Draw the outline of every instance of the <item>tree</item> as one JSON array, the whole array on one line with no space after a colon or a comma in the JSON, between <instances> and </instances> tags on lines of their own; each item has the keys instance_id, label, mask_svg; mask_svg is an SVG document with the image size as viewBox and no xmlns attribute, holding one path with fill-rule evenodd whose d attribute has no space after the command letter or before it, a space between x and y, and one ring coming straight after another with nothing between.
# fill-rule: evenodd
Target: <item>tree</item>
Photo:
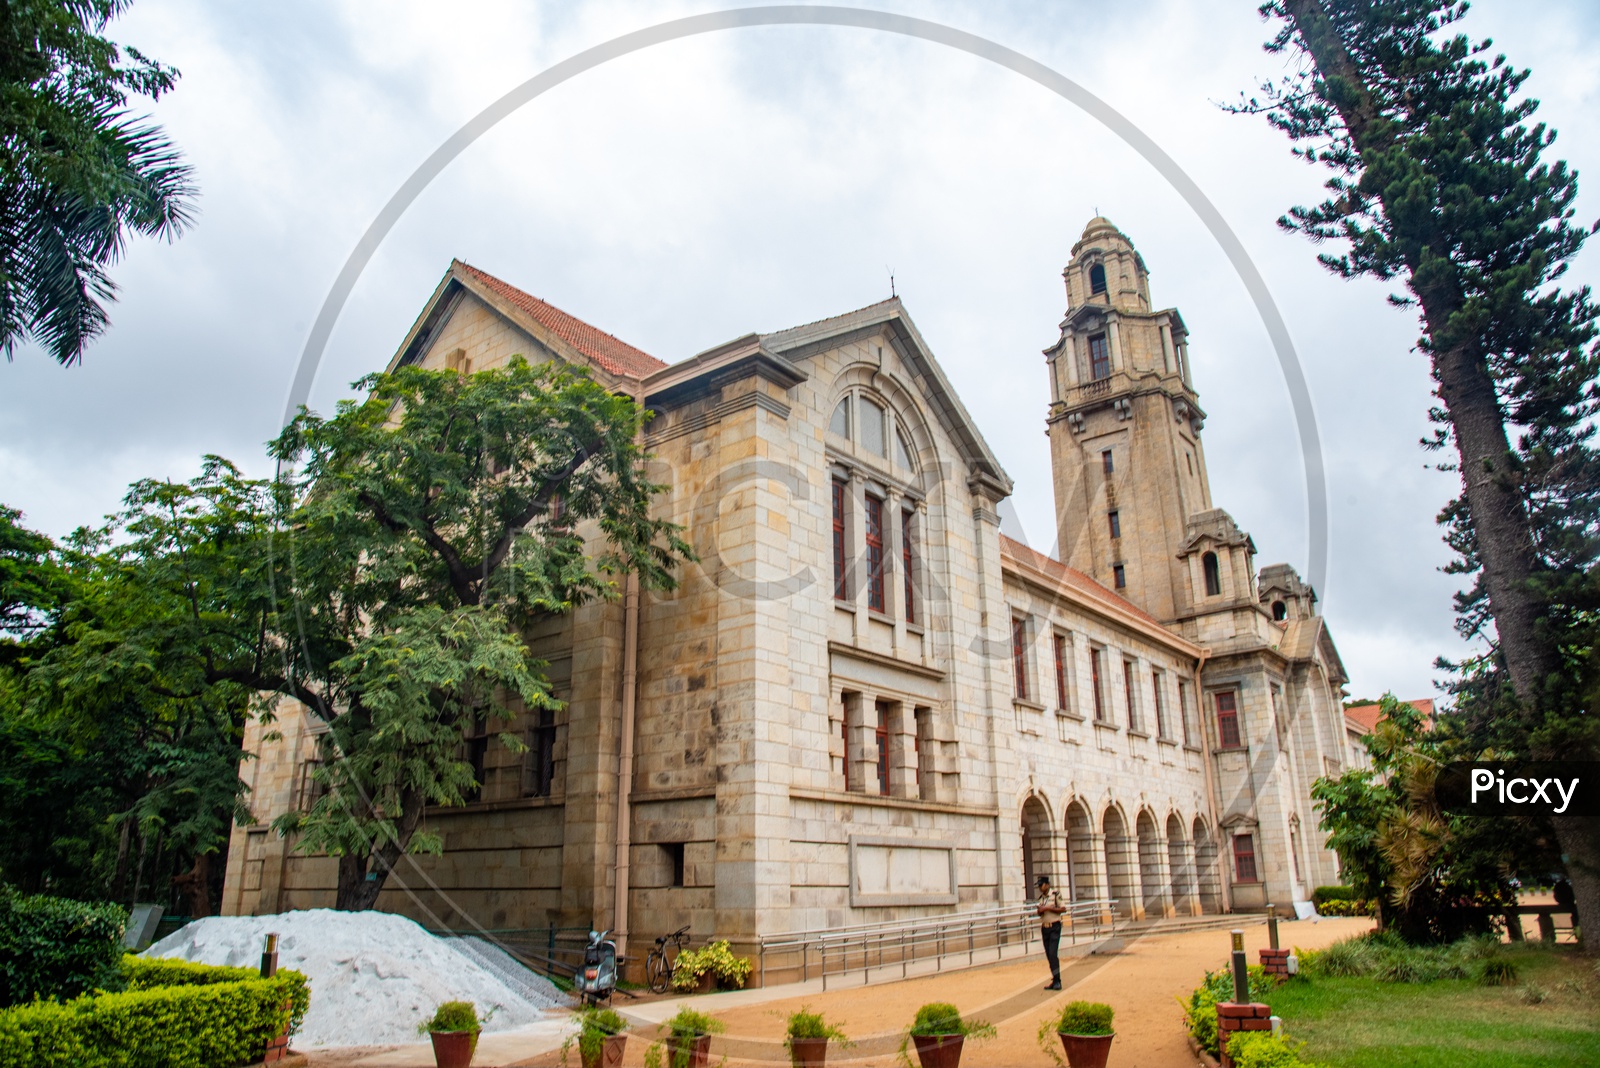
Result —
<instances>
[{"instance_id":1,"label":"tree","mask_svg":"<svg viewBox=\"0 0 1600 1068\"><path fill-rule=\"evenodd\" d=\"M1442 811L1434 796L1434 782L1441 767L1451 761L1487 757L1453 729L1458 721L1447 719L1431 731L1413 706L1385 693L1378 727L1363 740L1373 760L1372 770L1351 769L1336 779L1319 779L1311 788L1322 814L1320 824L1339 857L1341 870L1359 896L1376 901L1381 925L1412 941L1451 941L1489 925L1483 914L1467 910L1515 903L1514 876L1531 881L1547 873L1553 860L1552 834L1546 821L1528 817L1487 817Z\"/></svg>"},{"instance_id":2,"label":"tree","mask_svg":"<svg viewBox=\"0 0 1600 1068\"><path fill-rule=\"evenodd\" d=\"M63 366L78 362L85 345L109 324L104 302L114 299L116 287L107 270L121 256L130 233L174 239L191 222L192 174L161 128L128 112L129 95L157 99L174 86L178 71L98 36L131 0L9 0L0 7L0 347L10 360L16 345L31 335Z\"/></svg>"},{"instance_id":3,"label":"tree","mask_svg":"<svg viewBox=\"0 0 1600 1068\"><path fill-rule=\"evenodd\" d=\"M691 551L674 526L649 514L655 487L643 477L644 455L636 442L645 413L631 398L612 394L582 371L555 362L533 367L518 357L504 367L468 375L409 367L362 379L365 401L343 403L331 420L303 410L271 447L283 470L275 486L285 532L279 552L288 564L281 644L288 670L276 689L329 722L318 777L327 792L306 811L290 813L277 824L304 851L326 851L340 857L337 908L369 909L403 854L441 850L439 836L420 830L427 805L462 805L477 783L460 750L468 727L513 719L517 704L529 709L557 707L540 663L531 659L517 629L540 613L562 613L590 598L615 596L618 576L632 571L646 587L670 588L673 566Z\"/></svg>"},{"instance_id":4,"label":"tree","mask_svg":"<svg viewBox=\"0 0 1600 1068\"><path fill-rule=\"evenodd\" d=\"M1484 670L1507 674L1518 737L1505 754L1546 759L1595 755L1598 737L1582 686L1573 685L1572 661L1592 659L1594 648L1575 643L1581 618L1590 613L1600 511L1600 469L1593 446L1600 353L1592 346L1597 311L1586 288L1563 290L1557 285L1588 234L1572 223L1577 177L1561 162L1543 162L1555 132L1529 123L1538 103L1518 96L1527 75L1447 29L1465 13L1467 4L1434 0L1270 0L1260 11L1284 22L1268 51L1292 51L1310 60L1303 70L1238 108L1261 113L1296 143L1296 153L1331 170L1330 197L1317 206L1292 208L1279 224L1317 242L1342 241L1345 251L1319 259L1341 277L1369 276L1404 284L1392 303L1420 313L1419 349L1430 359L1439 405L1431 414L1439 428L1428 446L1453 449L1463 492L1441 516L1459 559L1452 570L1476 576L1473 587L1457 598L1459 630L1492 642ZM1600 839L1593 819L1562 815L1555 824L1582 913L1600 915ZM1592 928L1583 937L1590 950L1598 944Z\"/></svg>"}]
</instances>

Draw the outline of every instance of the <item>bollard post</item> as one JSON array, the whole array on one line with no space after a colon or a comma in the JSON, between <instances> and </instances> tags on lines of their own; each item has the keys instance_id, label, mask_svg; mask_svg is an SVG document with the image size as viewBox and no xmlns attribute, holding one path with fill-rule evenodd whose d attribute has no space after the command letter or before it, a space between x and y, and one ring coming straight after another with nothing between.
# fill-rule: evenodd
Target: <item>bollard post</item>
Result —
<instances>
[{"instance_id":1,"label":"bollard post","mask_svg":"<svg viewBox=\"0 0 1600 1068\"><path fill-rule=\"evenodd\" d=\"M268 933L265 937L265 947L261 957L260 973L263 978L270 978L276 974L278 963L278 933Z\"/></svg>"},{"instance_id":2,"label":"bollard post","mask_svg":"<svg viewBox=\"0 0 1600 1068\"><path fill-rule=\"evenodd\" d=\"M1279 949L1279 942L1278 919L1273 903L1268 903L1266 907L1267 911L1267 920L1269 940L1270 949Z\"/></svg>"},{"instance_id":3,"label":"bollard post","mask_svg":"<svg viewBox=\"0 0 1600 1068\"><path fill-rule=\"evenodd\" d=\"M1243 931L1235 928L1231 933L1232 941L1232 966L1234 981L1234 1002L1241 1005L1250 1004L1248 981L1247 960L1244 948Z\"/></svg>"}]
</instances>

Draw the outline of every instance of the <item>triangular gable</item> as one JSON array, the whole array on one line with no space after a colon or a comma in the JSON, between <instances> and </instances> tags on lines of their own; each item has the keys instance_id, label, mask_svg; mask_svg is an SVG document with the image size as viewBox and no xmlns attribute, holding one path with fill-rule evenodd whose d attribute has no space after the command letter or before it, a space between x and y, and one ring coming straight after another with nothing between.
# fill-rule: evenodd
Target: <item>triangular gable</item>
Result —
<instances>
[{"instance_id":1,"label":"triangular gable","mask_svg":"<svg viewBox=\"0 0 1600 1068\"><path fill-rule=\"evenodd\" d=\"M637 380L668 366L664 362L558 308L460 260L454 260L391 361L389 370L422 359L431 341L448 320L464 294L469 293L566 362L593 368L612 378Z\"/></svg>"},{"instance_id":2,"label":"triangular gable","mask_svg":"<svg viewBox=\"0 0 1600 1068\"><path fill-rule=\"evenodd\" d=\"M762 348L797 363L814 354L846 344L855 337L887 331L897 353L913 371L914 379L930 409L959 444L977 476L996 500L1011 495L1013 483L990 448L898 298L893 298L841 315L759 336Z\"/></svg>"}]
</instances>

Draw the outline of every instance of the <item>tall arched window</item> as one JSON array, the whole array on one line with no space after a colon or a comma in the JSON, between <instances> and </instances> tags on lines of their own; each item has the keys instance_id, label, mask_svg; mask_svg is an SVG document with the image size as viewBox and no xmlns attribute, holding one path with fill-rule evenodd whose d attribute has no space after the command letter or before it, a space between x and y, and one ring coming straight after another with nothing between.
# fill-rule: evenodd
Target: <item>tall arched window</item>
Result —
<instances>
[{"instance_id":1,"label":"tall arched window","mask_svg":"<svg viewBox=\"0 0 1600 1068\"><path fill-rule=\"evenodd\" d=\"M1106 270L1103 264L1097 263L1090 266L1089 277L1091 294L1104 294L1107 290Z\"/></svg>"},{"instance_id":2,"label":"tall arched window","mask_svg":"<svg viewBox=\"0 0 1600 1068\"><path fill-rule=\"evenodd\" d=\"M1287 610L1285 602L1280 600L1273 602L1271 608L1272 616L1275 621L1282 621L1286 620Z\"/></svg>"},{"instance_id":3,"label":"tall arched window","mask_svg":"<svg viewBox=\"0 0 1600 1068\"><path fill-rule=\"evenodd\" d=\"M1218 559L1214 552L1206 552L1202 557L1202 564L1204 575L1205 591L1207 596L1218 596L1221 592L1220 571Z\"/></svg>"}]
</instances>

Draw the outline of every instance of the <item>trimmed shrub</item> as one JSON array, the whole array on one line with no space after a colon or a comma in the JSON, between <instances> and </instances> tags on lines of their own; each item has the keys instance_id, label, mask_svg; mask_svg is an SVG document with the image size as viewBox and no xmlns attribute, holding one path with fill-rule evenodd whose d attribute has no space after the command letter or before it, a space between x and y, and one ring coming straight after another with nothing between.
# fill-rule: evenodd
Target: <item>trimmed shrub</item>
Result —
<instances>
[{"instance_id":1,"label":"trimmed shrub","mask_svg":"<svg viewBox=\"0 0 1600 1068\"><path fill-rule=\"evenodd\" d=\"M1322 904L1317 905L1318 913L1324 917L1359 917L1370 916L1374 914L1372 902L1360 899L1334 899Z\"/></svg>"},{"instance_id":2,"label":"trimmed shrub","mask_svg":"<svg viewBox=\"0 0 1600 1068\"><path fill-rule=\"evenodd\" d=\"M1500 947L1494 936L1474 936L1447 945L1413 946L1388 933L1366 935L1336 943L1323 950L1301 954L1301 974L1311 978L1369 977L1388 982L1423 983L1444 979L1484 978L1486 963L1497 959Z\"/></svg>"},{"instance_id":3,"label":"trimmed shrub","mask_svg":"<svg viewBox=\"0 0 1600 1068\"><path fill-rule=\"evenodd\" d=\"M114 904L81 902L41 895L22 897L8 887L0 886L0 1007L30 1002L35 998L68 999L93 990L120 989L123 977L119 967L123 952L122 939L129 913Z\"/></svg>"},{"instance_id":4,"label":"trimmed shrub","mask_svg":"<svg viewBox=\"0 0 1600 1068\"><path fill-rule=\"evenodd\" d=\"M1354 901L1360 899L1351 886L1321 886L1314 889L1311 898L1319 912L1323 912L1323 905L1336 901Z\"/></svg>"},{"instance_id":5,"label":"trimmed shrub","mask_svg":"<svg viewBox=\"0 0 1600 1068\"><path fill-rule=\"evenodd\" d=\"M127 990L145 990L164 987L209 985L224 982L236 982L259 978L259 970L252 968L205 965L174 958L150 958L128 953L122 958L121 969Z\"/></svg>"},{"instance_id":6,"label":"trimmed shrub","mask_svg":"<svg viewBox=\"0 0 1600 1068\"><path fill-rule=\"evenodd\" d=\"M287 1022L291 1034L299 1025L309 1004L307 981L299 972L283 971L271 978L233 979L88 995L66 1002L39 1001L0 1011L0 1068L230 1068L259 1058L267 1042L280 1034ZM244 969L217 969L228 973Z\"/></svg>"},{"instance_id":7,"label":"trimmed shrub","mask_svg":"<svg viewBox=\"0 0 1600 1068\"><path fill-rule=\"evenodd\" d=\"M1269 1032L1237 1032L1228 1040L1228 1050L1236 1068L1308 1068L1308 1063L1302 1057L1299 1048L1282 1035Z\"/></svg>"}]
</instances>

